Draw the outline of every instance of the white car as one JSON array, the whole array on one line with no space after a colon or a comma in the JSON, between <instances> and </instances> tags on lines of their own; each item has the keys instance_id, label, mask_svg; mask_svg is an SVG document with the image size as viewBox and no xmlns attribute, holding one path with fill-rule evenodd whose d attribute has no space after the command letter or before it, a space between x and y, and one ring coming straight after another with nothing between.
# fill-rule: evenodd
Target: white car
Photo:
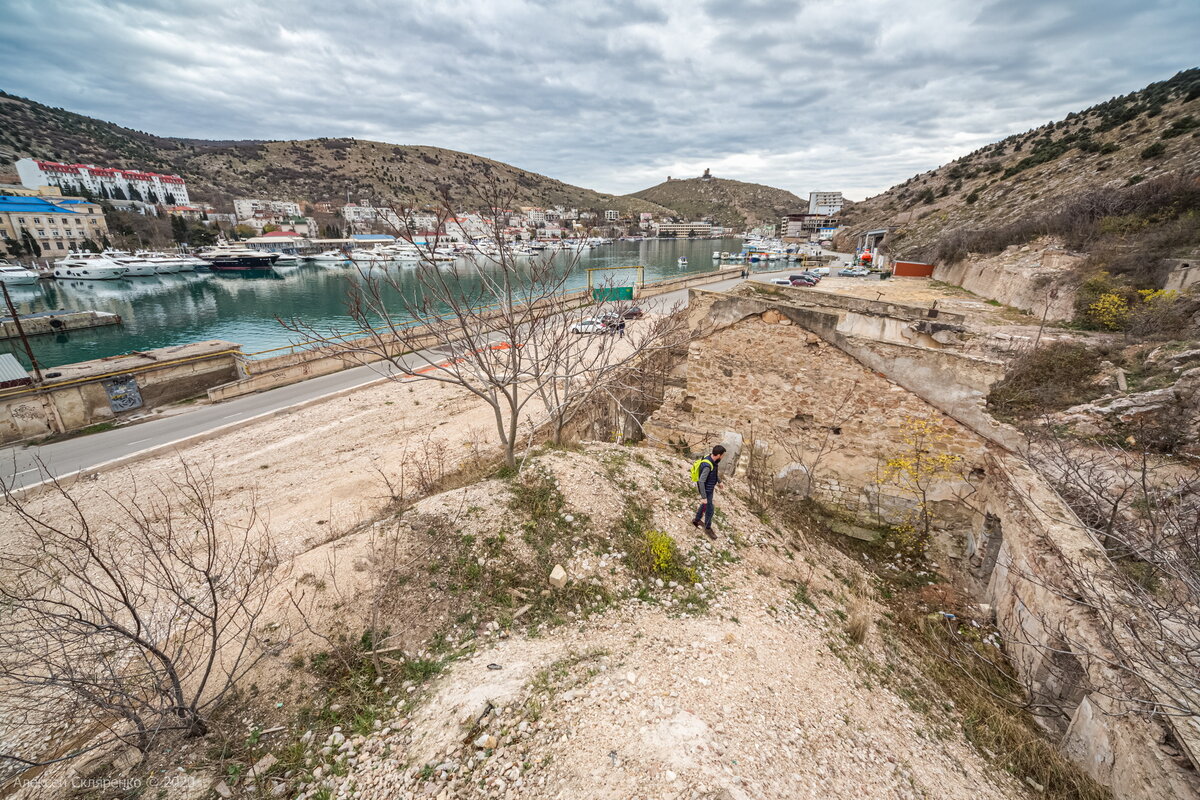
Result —
<instances>
[{"instance_id":1,"label":"white car","mask_svg":"<svg viewBox=\"0 0 1200 800\"><path fill-rule=\"evenodd\" d=\"M828 267L816 267L809 270L808 271L814 274L822 276L828 276L832 270Z\"/></svg>"},{"instance_id":2,"label":"white car","mask_svg":"<svg viewBox=\"0 0 1200 800\"><path fill-rule=\"evenodd\" d=\"M780 286L792 286L792 282L790 280L782 279L773 279L771 282L772 284Z\"/></svg>"},{"instance_id":3,"label":"white car","mask_svg":"<svg viewBox=\"0 0 1200 800\"><path fill-rule=\"evenodd\" d=\"M602 320L595 318L585 318L571 327L571 333L581 334L604 333L608 329Z\"/></svg>"}]
</instances>

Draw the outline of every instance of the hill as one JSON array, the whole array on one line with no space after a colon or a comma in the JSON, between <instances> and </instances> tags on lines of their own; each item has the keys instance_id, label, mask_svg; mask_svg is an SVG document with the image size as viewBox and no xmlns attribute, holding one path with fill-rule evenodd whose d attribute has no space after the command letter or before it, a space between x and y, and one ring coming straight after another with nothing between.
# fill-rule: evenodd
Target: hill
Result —
<instances>
[{"instance_id":1,"label":"hill","mask_svg":"<svg viewBox=\"0 0 1200 800\"><path fill-rule=\"evenodd\" d=\"M626 196L654 203L677 211L680 216L696 220L708 218L727 226L750 227L762 223L774 223L784 214L807 208L807 202L788 191L764 185L720 178L700 177L680 180L671 180Z\"/></svg>"},{"instance_id":2,"label":"hill","mask_svg":"<svg viewBox=\"0 0 1200 800\"><path fill-rule=\"evenodd\" d=\"M894 255L924 258L943 263L960 260L967 252L994 253L1044 234L1060 236L1074 249L1090 251L1112 223L1103 220L1145 212L1157 217L1129 221L1135 228L1150 227L1163 221L1163 209L1176 218L1187 211L1174 195L1157 210L1151 210L1166 181L1197 175L1200 152L1200 69L1188 69L1171 78L1020 134L1015 134L926 173L921 174L846 209L843 219L849 228L839 236L839 247L852 247L861 231L891 227L888 245ZM1187 242L1176 241L1157 255L1179 247L1188 248Z\"/></svg>"},{"instance_id":3,"label":"hill","mask_svg":"<svg viewBox=\"0 0 1200 800\"><path fill-rule=\"evenodd\" d=\"M219 203L241 195L313 201L343 198L348 188L354 198L367 197L375 201L430 202L441 185L465 189L489 173L497 176L511 191L514 205L559 205L584 209L671 214L671 210L639 198L605 194L572 185L504 163L466 153L426 146L407 146L344 138L285 141L220 141L159 137L0 92L0 162L11 162L24 157L177 173L187 180L194 198Z\"/></svg>"}]
</instances>

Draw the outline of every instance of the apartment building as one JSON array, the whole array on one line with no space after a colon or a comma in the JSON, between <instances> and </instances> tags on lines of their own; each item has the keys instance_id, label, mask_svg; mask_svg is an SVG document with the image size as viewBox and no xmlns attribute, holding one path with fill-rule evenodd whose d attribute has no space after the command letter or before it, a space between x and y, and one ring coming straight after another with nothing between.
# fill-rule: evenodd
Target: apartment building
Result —
<instances>
[{"instance_id":1,"label":"apartment building","mask_svg":"<svg viewBox=\"0 0 1200 800\"><path fill-rule=\"evenodd\" d=\"M299 204L289 201L268 200L252 198L234 199L234 214L239 219L249 219L257 214L262 214L291 218L303 216Z\"/></svg>"},{"instance_id":2,"label":"apartment building","mask_svg":"<svg viewBox=\"0 0 1200 800\"><path fill-rule=\"evenodd\" d=\"M87 239L97 244L109 233L101 206L76 198L12 196L0 196L0 246L8 256L22 251L25 255L49 257L64 255L71 250L79 250Z\"/></svg>"},{"instance_id":3,"label":"apartment building","mask_svg":"<svg viewBox=\"0 0 1200 800\"><path fill-rule=\"evenodd\" d=\"M149 203L173 205L188 205L190 201L184 179L177 175L168 175L145 171L107 168L86 164L70 164L24 158L15 163L22 185L29 188L56 186L67 195L85 192L93 196L109 199L142 201Z\"/></svg>"}]
</instances>

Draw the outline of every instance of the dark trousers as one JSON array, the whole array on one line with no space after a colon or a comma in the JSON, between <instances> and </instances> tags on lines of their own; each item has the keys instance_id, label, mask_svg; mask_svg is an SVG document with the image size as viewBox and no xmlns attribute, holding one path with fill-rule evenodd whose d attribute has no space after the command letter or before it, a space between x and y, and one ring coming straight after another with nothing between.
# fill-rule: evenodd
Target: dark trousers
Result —
<instances>
[{"instance_id":1,"label":"dark trousers","mask_svg":"<svg viewBox=\"0 0 1200 800\"><path fill-rule=\"evenodd\" d=\"M711 489L706 491L705 499L697 510L694 519L694 523L699 523L702 519L706 528L711 526L714 511L713 496L713 492Z\"/></svg>"}]
</instances>

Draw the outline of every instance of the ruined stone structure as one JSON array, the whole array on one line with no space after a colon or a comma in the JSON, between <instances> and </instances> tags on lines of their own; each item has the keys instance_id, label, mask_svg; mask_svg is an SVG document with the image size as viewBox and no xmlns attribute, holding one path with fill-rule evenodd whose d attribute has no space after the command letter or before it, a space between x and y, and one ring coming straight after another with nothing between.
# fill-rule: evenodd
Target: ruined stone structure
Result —
<instances>
[{"instance_id":1,"label":"ruined stone structure","mask_svg":"<svg viewBox=\"0 0 1200 800\"><path fill-rule=\"evenodd\" d=\"M1075 598L1079 590L1066 584L1063 563L1088 564L1096 546L1067 504L1018 456L1023 440L1016 431L993 420L983 406L989 386L1003 374L1002 364L972 353L964 318L927 309L841 297L811 290L744 285L729 293L692 290L689 321L695 337L676 382L665 387L663 404L645 423L646 434L665 446L694 451L739 434L780 487L810 494L829 510L835 529L862 536L904 517L915 499L879 482L879 463L904 451L904 419L928 420L945 450L959 457L956 479L940 481L931 498L939 528L932 548L939 571L992 609L1015 667L1038 700L1063 710L1045 723L1067 753L1121 798L1186 798L1197 793L1195 736L1175 719L1127 715L1112 688L1129 679L1085 653L1074 652L1070 643L1084 643L1101 652L1109 635Z\"/></svg>"}]
</instances>

